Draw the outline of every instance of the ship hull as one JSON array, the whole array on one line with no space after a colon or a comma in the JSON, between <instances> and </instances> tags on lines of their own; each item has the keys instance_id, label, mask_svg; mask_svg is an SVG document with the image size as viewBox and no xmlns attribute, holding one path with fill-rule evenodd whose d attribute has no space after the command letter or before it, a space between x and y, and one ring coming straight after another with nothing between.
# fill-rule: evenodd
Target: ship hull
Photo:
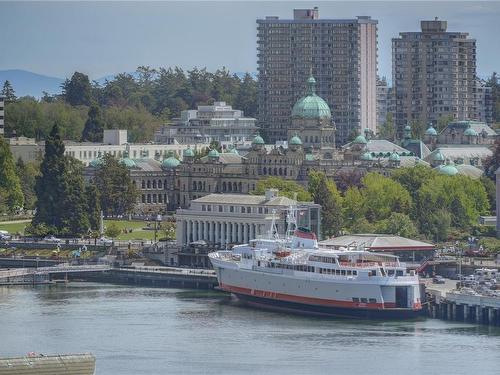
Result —
<instances>
[{"instance_id":1,"label":"ship hull","mask_svg":"<svg viewBox=\"0 0 500 375\"><path fill-rule=\"evenodd\" d=\"M376 310L356 308L331 307L315 305L258 297L237 293L231 293L238 298L238 301L244 305L255 308L279 312L284 312L293 314L332 317L385 320L408 320L417 319L423 315L421 310L399 309L392 309Z\"/></svg>"}]
</instances>

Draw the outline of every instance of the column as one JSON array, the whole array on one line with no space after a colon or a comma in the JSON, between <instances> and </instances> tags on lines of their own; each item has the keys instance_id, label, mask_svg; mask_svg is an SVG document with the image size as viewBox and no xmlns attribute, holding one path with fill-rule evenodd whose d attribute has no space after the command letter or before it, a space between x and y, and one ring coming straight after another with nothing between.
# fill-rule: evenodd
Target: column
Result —
<instances>
[{"instance_id":1,"label":"column","mask_svg":"<svg viewBox=\"0 0 500 375\"><path fill-rule=\"evenodd\" d=\"M191 220L188 221L187 238L187 243L191 242L192 241L193 225L193 221Z\"/></svg>"},{"instance_id":2,"label":"column","mask_svg":"<svg viewBox=\"0 0 500 375\"><path fill-rule=\"evenodd\" d=\"M202 231L203 229L202 239L206 241L208 240L208 236L207 223L208 222L204 221L202 223Z\"/></svg>"},{"instance_id":3,"label":"column","mask_svg":"<svg viewBox=\"0 0 500 375\"><path fill-rule=\"evenodd\" d=\"M244 230L243 237L243 241L244 243L248 243L249 242L248 233L248 224L246 223L242 225L244 225L243 232Z\"/></svg>"},{"instance_id":4,"label":"column","mask_svg":"<svg viewBox=\"0 0 500 375\"><path fill-rule=\"evenodd\" d=\"M482 319L482 310L481 306L477 306L475 307L476 311L476 323L481 323Z\"/></svg>"},{"instance_id":5,"label":"column","mask_svg":"<svg viewBox=\"0 0 500 375\"><path fill-rule=\"evenodd\" d=\"M492 325L493 323L494 325L494 309L493 307L489 307L487 308L488 312L488 324Z\"/></svg>"},{"instance_id":6,"label":"column","mask_svg":"<svg viewBox=\"0 0 500 375\"><path fill-rule=\"evenodd\" d=\"M244 233L244 229L246 225L245 223L240 223L240 227L239 240L240 243L245 243Z\"/></svg>"},{"instance_id":7,"label":"column","mask_svg":"<svg viewBox=\"0 0 500 375\"><path fill-rule=\"evenodd\" d=\"M469 306L466 304L463 305L463 310L464 322L466 322L468 320Z\"/></svg>"},{"instance_id":8,"label":"column","mask_svg":"<svg viewBox=\"0 0 500 375\"><path fill-rule=\"evenodd\" d=\"M454 320L455 321L457 317L456 313L457 307L456 303L453 303L452 306L452 320Z\"/></svg>"},{"instance_id":9,"label":"column","mask_svg":"<svg viewBox=\"0 0 500 375\"><path fill-rule=\"evenodd\" d=\"M225 222L221 222L220 230L221 230L220 234L221 238L221 246L224 247L225 243L226 245L225 228Z\"/></svg>"}]
</instances>

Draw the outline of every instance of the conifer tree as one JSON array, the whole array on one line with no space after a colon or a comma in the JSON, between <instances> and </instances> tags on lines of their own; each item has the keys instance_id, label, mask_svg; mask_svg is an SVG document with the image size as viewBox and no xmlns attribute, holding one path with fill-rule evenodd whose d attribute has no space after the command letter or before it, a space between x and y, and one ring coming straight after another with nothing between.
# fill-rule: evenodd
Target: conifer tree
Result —
<instances>
[{"instance_id":1,"label":"conifer tree","mask_svg":"<svg viewBox=\"0 0 500 375\"><path fill-rule=\"evenodd\" d=\"M87 205L87 210L90 228L92 230L98 230L100 226L100 210L101 212L100 203L100 195L95 184L92 183L87 185L85 189L85 193Z\"/></svg>"},{"instance_id":2,"label":"conifer tree","mask_svg":"<svg viewBox=\"0 0 500 375\"><path fill-rule=\"evenodd\" d=\"M96 105L92 105L88 112L88 118L85 124L82 134L82 141L95 142L102 142L103 140L104 122L103 122L99 107Z\"/></svg>"},{"instance_id":3,"label":"conifer tree","mask_svg":"<svg viewBox=\"0 0 500 375\"><path fill-rule=\"evenodd\" d=\"M12 154L8 145L2 136L0 136L0 199L1 203L0 211L7 211L11 212L18 208L22 208L24 203L24 198L19 177L16 173L16 169Z\"/></svg>"},{"instance_id":4,"label":"conifer tree","mask_svg":"<svg viewBox=\"0 0 500 375\"><path fill-rule=\"evenodd\" d=\"M15 92L10 82L11 81L6 80L4 83L3 88L1 92L1 95L5 97L5 101L8 103L11 103L16 101L17 99Z\"/></svg>"}]
</instances>

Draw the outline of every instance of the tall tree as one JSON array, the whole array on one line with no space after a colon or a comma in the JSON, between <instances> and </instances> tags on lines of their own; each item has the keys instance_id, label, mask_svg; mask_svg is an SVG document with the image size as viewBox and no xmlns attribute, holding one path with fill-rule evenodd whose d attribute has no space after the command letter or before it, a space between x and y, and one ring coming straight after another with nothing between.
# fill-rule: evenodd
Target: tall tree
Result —
<instances>
[{"instance_id":1,"label":"tall tree","mask_svg":"<svg viewBox=\"0 0 500 375\"><path fill-rule=\"evenodd\" d=\"M102 166L96 171L95 178L95 182L97 189L100 193L100 206L105 216L114 215L114 216L127 214L131 212L136 201L137 195L137 190L133 184L127 168L111 155L104 155Z\"/></svg>"},{"instance_id":2,"label":"tall tree","mask_svg":"<svg viewBox=\"0 0 500 375\"><path fill-rule=\"evenodd\" d=\"M236 109L243 110L245 116L252 117L257 117L257 83L252 77L249 73L245 73L245 74L240 85L234 102L234 106Z\"/></svg>"},{"instance_id":3,"label":"tall tree","mask_svg":"<svg viewBox=\"0 0 500 375\"><path fill-rule=\"evenodd\" d=\"M322 223L323 233L327 236L338 235L342 228L342 198L334 182L328 179L323 172L312 171L309 175L309 191L315 203L321 205L322 209Z\"/></svg>"},{"instance_id":4,"label":"tall tree","mask_svg":"<svg viewBox=\"0 0 500 375\"><path fill-rule=\"evenodd\" d=\"M19 177L24 198L24 208L30 210L34 209L36 201L35 186L36 178L39 173L39 162L29 162L25 163L20 157L16 163L16 170Z\"/></svg>"},{"instance_id":5,"label":"tall tree","mask_svg":"<svg viewBox=\"0 0 500 375\"><path fill-rule=\"evenodd\" d=\"M24 202L24 198L19 177L16 173L16 169L13 157L8 144L2 136L0 136L0 199L2 202L3 209L12 212L23 207Z\"/></svg>"},{"instance_id":6,"label":"tall tree","mask_svg":"<svg viewBox=\"0 0 500 375\"><path fill-rule=\"evenodd\" d=\"M311 194L295 181L287 180L277 177L271 177L273 176L262 179L257 182L255 190L252 191L251 194L256 195L263 195L266 189L273 188L278 189L281 196L285 196L291 199L296 199L303 202L311 201Z\"/></svg>"},{"instance_id":7,"label":"tall tree","mask_svg":"<svg viewBox=\"0 0 500 375\"><path fill-rule=\"evenodd\" d=\"M89 109L88 114L88 118L85 124L82 134L82 142L88 141L89 142L102 142L103 140L104 122L101 115L99 107L93 103Z\"/></svg>"},{"instance_id":8,"label":"tall tree","mask_svg":"<svg viewBox=\"0 0 500 375\"><path fill-rule=\"evenodd\" d=\"M90 105L92 99L91 95L92 91L92 87L88 76L84 74L76 71L70 79L65 81L62 86L63 90L63 96L66 102L73 106L84 105Z\"/></svg>"},{"instance_id":9,"label":"tall tree","mask_svg":"<svg viewBox=\"0 0 500 375\"><path fill-rule=\"evenodd\" d=\"M90 229L94 231L98 230L100 227L100 213L101 209L100 204L100 195L95 184L91 183L85 187L85 192Z\"/></svg>"},{"instance_id":10,"label":"tall tree","mask_svg":"<svg viewBox=\"0 0 500 375\"><path fill-rule=\"evenodd\" d=\"M3 85L3 86L1 93L3 97L4 95L6 103L11 103L16 101L17 99L15 92L10 81L6 80Z\"/></svg>"}]
</instances>

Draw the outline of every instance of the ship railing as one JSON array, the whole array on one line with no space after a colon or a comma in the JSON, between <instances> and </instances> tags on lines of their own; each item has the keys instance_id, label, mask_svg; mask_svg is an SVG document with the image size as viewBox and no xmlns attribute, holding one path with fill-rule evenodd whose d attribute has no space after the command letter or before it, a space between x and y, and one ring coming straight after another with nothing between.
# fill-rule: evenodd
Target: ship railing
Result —
<instances>
[{"instance_id":1,"label":"ship railing","mask_svg":"<svg viewBox=\"0 0 500 375\"><path fill-rule=\"evenodd\" d=\"M397 262L364 262L360 263L352 262L339 262L342 267L363 268L384 267L402 267L400 266L402 265Z\"/></svg>"}]
</instances>

